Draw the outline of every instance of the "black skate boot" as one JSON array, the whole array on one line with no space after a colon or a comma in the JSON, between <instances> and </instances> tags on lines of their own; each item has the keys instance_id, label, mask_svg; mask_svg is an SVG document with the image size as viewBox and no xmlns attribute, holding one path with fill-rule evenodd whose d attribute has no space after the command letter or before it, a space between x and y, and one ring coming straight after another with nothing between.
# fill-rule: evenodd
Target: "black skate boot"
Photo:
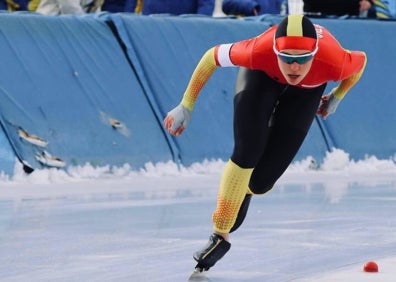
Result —
<instances>
[{"instance_id":1,"label":"black skate boot","mask_svg":"<svg viewBox=\"0 0 396 282\"><path fill-rule=\"evenodd\" d=\"M252 198L252 194L246 194L244 199L239 210L236 220L233 226L230 231L230 233L231 233L238 229L243 222L247 214L251 198Z\"/></svg>"},{"instance_id":2,"label":"black skate boot","mask_svg":"<svg viewBox=\"0 0 396 282\"><path fill-rule=\"evenodd\" d=\"M208 243L200 250L194 253L193 257L198 263L195 269L199 272L206 271L210 268L227 253L231 246L231 244L225 240L222 236L216 234L212 234L209 239Z\"/></svg>"}]
</instances>

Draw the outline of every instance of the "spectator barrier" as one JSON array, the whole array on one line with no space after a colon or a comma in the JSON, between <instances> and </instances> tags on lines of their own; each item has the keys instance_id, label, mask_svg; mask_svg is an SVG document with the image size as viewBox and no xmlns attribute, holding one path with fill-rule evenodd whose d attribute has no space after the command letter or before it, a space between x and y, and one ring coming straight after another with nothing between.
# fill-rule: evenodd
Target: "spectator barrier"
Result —
<instances>
[{"instance_id":1,"label":"spectator barrier","mask_svg":"<svg viewBox=\"0 0 396 282\"><path fill-rule=\"evenodd\" d=\"M340 148L349 153L353 159L361 159L372 154L380 158L396 157L396 116L395 111L396 99L394 82L396 78L394 68L396 61L394 31L396 27L396 21L360 20L332 20L328 19L315 21L329 29L344 47L353 50L364 50L368 58L366 69L360 80L348 94L338 108L336 114L327 119L324 124L332 143L334 147ZM335 85L329 85L329 90Z\"/></svg>"},{"instance_id":2,"label":"spectator barrier","mask_svg":"<svg viewBox=\"0 0 396 282\"><path fill-rule=\"evenodd\" d=\"M11 174L16 159L23 163L27 172L43 167L63 168L87 163L97 166L119 166L127 164L136 169L143 167L146 163L172 160L186 166L206 159L228 158L232 148L232 102L237 68L226 68L216 71L203 90L194 110L191 123L183 135L175 138L166 133L161 124L166 112L178 103L195 66L205 50L216 44L235 41L256 36L281 18L272 16L249 18L245 20L187 16L138 16L130 14L108 14L76 16L48 16L15 13L0 15L0 51L3 59L0 77L0 171ZM395 22L346 20L316 20L330 29L346 48L367 51L369 61L366 72L357 86L353 88L334 115L325 121L315 120L307 138L295 159L301 159L310 155L319 161L332 146L344 149L356 160L372 154L385 159L394 156L396 148L393 107L395 100L392 89L393 74L391 68L396 62L396 57L393 53L396 43L391 38Z\"/></svg>"},{"instance_id":3,"label":"spectator barrier","mask_svg":"<svg viewBox=\"0 0 396 282\"><path fill-rule=\"evenodd\" d=\"M160 124L155 117L151 106L145 97L139 82L127 60L118 41L106 23L93 17L62 16L58 17L49 16L8 14L0 16L0 52L2 56L2 65L0 79L0 121L6 137L16 157L25 164L27 171L45 166L64 167L71 165L83 165L88 162L96 166L129 164L134 168L138 168L151 161L156 162L172 158Z\"/></svg>"}]
</instances>

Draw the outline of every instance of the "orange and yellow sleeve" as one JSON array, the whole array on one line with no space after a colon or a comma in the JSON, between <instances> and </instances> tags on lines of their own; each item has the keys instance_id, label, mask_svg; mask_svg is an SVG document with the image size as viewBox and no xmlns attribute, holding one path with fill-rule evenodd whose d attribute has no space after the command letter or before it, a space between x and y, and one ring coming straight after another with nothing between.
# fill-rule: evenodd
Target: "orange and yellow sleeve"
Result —
<instances>
[{"instance_id":1,"label":"orange and yellow sleeve","mask_svg":"<svg viewBox=\"0 0 396 282\"><path fill-rule=\"evenodd\" d=\"M367 62L367 58L365 53L363 52L359 52L363 55L364 59L363 64L361 68L357 73L350 76L342 80L338 86L332 90L333 93L336 98L340 99L344 98L344 97L349 90L358 82L364 71Z\"/></svg>"},{"instance_id":2,"label":"orange and yellow sleeve","mask_svg":"<svg viewBox=\"0 0 396 282\"><path fill-rule=\"evenodd\" d=\"M215 46L207 51L202 57L195 69L191 77L183 96L181 103L182 105L191 111L193 110L195 103L200 92L213 73L217 67L215 56Z\"/></svg>"}]
</instances>

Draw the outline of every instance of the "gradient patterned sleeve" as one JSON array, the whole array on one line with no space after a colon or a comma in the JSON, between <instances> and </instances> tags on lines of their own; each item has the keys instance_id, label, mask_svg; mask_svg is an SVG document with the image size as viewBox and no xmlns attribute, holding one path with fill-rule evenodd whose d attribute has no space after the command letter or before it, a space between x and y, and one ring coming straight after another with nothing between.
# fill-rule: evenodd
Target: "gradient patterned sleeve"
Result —
<instances>
[{"instance_id":1,"label":"gradient patterned sleeve","mask_svg":"<svg viewBox=\"0 0 396 282\"><path fill-rule=\"evenodd\" d=\"M195 69L191 77L182 99L182 105L191 111L193 110L196 100L200 92L215 70L217 66L214 56L214 49L216 48L211 48L204 54Z\"/></svg>"},{"instance_id":2,"label":"gradient patterned sleeve","mask_svg":"<svg viewBox=\"0 0 396 282\"><path fill-rule=\"evenodd\" d=\"M232 44L223 44L212 48L207 51L202 57L200 61L196 67L192 75L188 85L184 93L181 104L191 111L193 110L196 100L200 92L218 66L233 66L229 58L229 50Z\"/></svg>"},{"instance_id":3,"label":"gradient patterned sleeve","mask_svg":"<svg viewBox=\"0 0 396 282\"><path fill-rule=\"evenodd\" d=\"M359 52L355 51L353 55L355 55L355 57L358 57L357 61L361 60L360 61L360 69L357 70L357 72L353 73L353 69L354 69L353 64L349 64L352 66L349 72L352 72L353 74L348 76L347 78L343 79L337 87L333 89L333 93L336 98L340 99L344 98L344 97L349 90L358 82L364 71L367 62L367 58L365 53L363 52ZM344 71L348 74L348 70Z\"/></svg>"}]
</instances>

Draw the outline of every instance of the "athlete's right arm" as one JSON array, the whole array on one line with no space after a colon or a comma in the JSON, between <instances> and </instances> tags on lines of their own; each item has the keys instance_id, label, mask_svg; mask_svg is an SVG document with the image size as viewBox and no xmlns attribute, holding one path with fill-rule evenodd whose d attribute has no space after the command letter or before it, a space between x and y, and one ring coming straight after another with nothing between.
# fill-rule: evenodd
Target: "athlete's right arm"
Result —
<instances>
[{"instance_id":1,"label":"athlete's right arm","mask_svg":"<svg viewBox=\"0 0 396 282\"><path fill-rule=\"evenodd\" d=\"M170 134L175 135L180 135L187 126L190 120L191 113L194 107L197 98L200 92L211 76L217 67L215 56L215 46L207 51L202 57L195 69L191 77L180 104L169 112L168 113L164 120L164 125L166 129Z\"/></svg>"},{"instance_id":2,"label":"athlete's right arm","mask_svg":"<svg viewBox=\"0 0 396 282\"><path fill-rule=\"evenodd\" d=\"M212 75L215 70L216 70L217 66L215 56L215 46L207 51L202 57L195 69L191 77L183 96L181 103L184 107L191 111L193 110L196 100L199 94L204 86Z\"/></svg>"},{"instance_id":3,"label":"athlete's right arm","mask_svg":"<svg viewBox=\"0 0 396 282\"><path fill-rule=\"evenodd\" d=\"M245 40L240 42L217 45L206 51L197 65L192 75L179 105L169 112L168 113L164 120L164 125L168 132L174 135L180 135L189 123L192 110L193 110L195 103L202 89L205 85L216 69L218 67L230 67L241 66L250 67L250 51L253 47L253 40ZM232 60L236 60L235 64Z\"/></svg>"}]
</instances>

